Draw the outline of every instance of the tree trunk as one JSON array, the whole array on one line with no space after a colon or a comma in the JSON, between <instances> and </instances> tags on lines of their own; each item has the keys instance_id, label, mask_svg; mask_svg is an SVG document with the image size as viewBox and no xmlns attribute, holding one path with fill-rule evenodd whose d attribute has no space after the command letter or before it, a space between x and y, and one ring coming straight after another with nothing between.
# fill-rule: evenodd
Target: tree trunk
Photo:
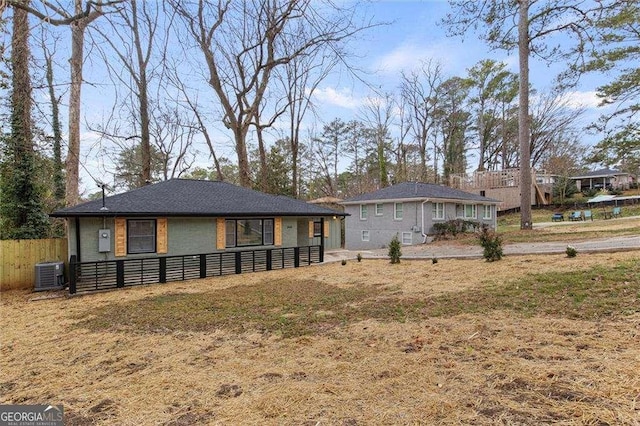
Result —
<instances>
[{"instance_id":1,"label":"tree trunk","mask_svg":"<svg viewBox=\"0 0 640 426\"><path fill-rule=\"evenodd\" d=\"M236 147L236 152L238 159L238 168L240 185L247 188L251 188L252 184L251 180L250 165L248 160L248 156L246 144L246 127L242 126L237 126L233 128Z\"/></svg>"},{"instance_id":2,"label":"tree trunk","mask_svg":"<svg viewBox=\"0 0 640 426\"><path fill-rule=\"evenodd\" d=\"M60 207L64 206L65 190L63 167L61 157L61 145L62 139L60 119L59 108L59 101L55 94L54 81L52 63L52 57L46 53L46 77L49 93L50 100L52 104L52 122L53 138L54 172L53 180L54 186L54 194L56 201L56 205Z\"/></svg>"},{"instance_id":3,"label":"tree trunk","mask_svg":"<svg viewBox=\"0 0 640 426\"><path fill-rule=\"evenodd\" d=\"M140 73L138 85L139 97L141 128L141 143L142 165L142 172L139 185L141 187L150 184L152 181L151 170L150 125L147 76L146 72L147 66L144 53L142 51L142 42L138 28L137 0L131 1L132 13L132 18L131 22L138 64L138 69Z\"/></svg>"},{"instance_id":4,"label":"tree trunk","mask_svg":"<svg viewBox=\"0 0 640 426\"><path fill-rule=\"evenodd\" d=\"M270 186L268 176L268 169L266 151L263 138L262 130L257 124L257 136L259 155L260 167L259 174L260 178L260 182L259 186L261 191L264 192L271 193L272 189Z\"/></svg>"},{"instance_id":5,"label":"tree trunk","mask_svg":"<svg viewBox=\"0 0 640 426\"><path fill-rule=\"evenodd\" d=\"M521 220L521 229L532 229L531 210L531 189L530 144L529 99L529 26L528 22L529 0L519 0L519 21L518 25L519 41L519 70L520 74L519 87L519 131L518 136L519 140L520 162L520 198Z\"/></svg>"},{"instance_id":6,"label":"tree trunk","mask_svg":"<svg viewBox=\"0 0 640 426\"><path fill-rule=\"evenodd\" d=\"M66 168L66 193L65 202L66 206L73 206L79 203L79 175L80 153L80 114L83 59L84 30L86 26L84 19L80 19L71 23L72 50L70 63L71 75L71 79L69 99L69 130L68 151L65 164ZM77 13L82 12L82 4L81 0L76 0L75 7Z\"/></svg>"}]
</instances>

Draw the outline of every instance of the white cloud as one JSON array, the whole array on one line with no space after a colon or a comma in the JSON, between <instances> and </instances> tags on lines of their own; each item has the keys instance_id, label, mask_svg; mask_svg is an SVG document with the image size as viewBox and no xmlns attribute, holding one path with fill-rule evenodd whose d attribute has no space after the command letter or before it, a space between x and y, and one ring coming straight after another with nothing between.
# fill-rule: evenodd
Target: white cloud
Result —
<instances>
[{"instance_id":1,"label":"white cloud","mask_svg":"<svg viewBox=\"0 0 640 426\"><path fill-rule=\"evenodd\" d=\"M314 97L320 102L329 105L336 106L348 109L355 109L360 106L361 102L358 98L354 97L351 91L345 89L337 90L331 87L319 88L314 91Z\"/></svg>"},{"instance_id":2,"label":"white cloud","mask_svg":"<svg viewBox=\"0 0 640 426\"><path fill-rule=\"evenodd\" d=\"M443 57L440 45L436 45L428 47L419 45L411 42L405 42L389 52L376 59L373 64L373 68L383 74L392 75L397 75L402 71L406 71L416 69L421 66L421 62L426 61L432 58L442 62L449 62Z\"/></svg>"},{"instance_id":3,"label":"white cloud","mask_svg":"<svg viewBox=\"0 0 640 426\"><path fill-rule=\"evenodd\" d=\"M596 91L571 91L573 92L568 92L563 95L563 100L568 107L577 109L580 108L597 108L601 101L602 100L596 96Z\"/></svg>"}]
</instances>

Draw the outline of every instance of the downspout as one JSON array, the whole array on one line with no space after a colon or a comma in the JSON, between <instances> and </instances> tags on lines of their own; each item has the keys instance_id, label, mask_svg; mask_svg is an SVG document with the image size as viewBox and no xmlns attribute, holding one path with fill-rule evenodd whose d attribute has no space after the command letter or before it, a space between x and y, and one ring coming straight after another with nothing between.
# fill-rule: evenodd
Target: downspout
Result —
<instances>
[{"instance_id":1,"label":"downspout","mask_svg":"<svg viewBox=\"0 0 640 426\"><path fill-rule=\"evenodd\" d=\"M428 202L429 200L430 199L425 199L421 204L421 234L423 238L422 244L425 244L427 239L427 234L423 231L425 231L424 222L424 204Z\"/></svg>"}]
</instances>

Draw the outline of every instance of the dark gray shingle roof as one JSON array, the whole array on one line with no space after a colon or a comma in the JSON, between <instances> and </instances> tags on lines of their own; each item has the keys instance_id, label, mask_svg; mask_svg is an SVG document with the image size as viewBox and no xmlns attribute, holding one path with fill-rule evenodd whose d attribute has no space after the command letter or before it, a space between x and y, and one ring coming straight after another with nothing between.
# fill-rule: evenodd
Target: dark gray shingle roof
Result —
<instances>
[{"instance_id":1,"label":"dark gray shingle roof","mask_svg":"<svg viewBox=\"0 0 640 426\"><path fill-rule=\"evenodd\" d=\"M291 216L343 216L343 213L287 197L267 194L224 182L183 179L172 179L123 193L107 197L105 203L108 210L101 210L102 200L96 200L56 211L50 216L59 217L90 216L230 216L261 216L268 215Z\"/></svg>"},{"instance_id":2,"label":"dark gray shingle roof","mask_svg":"<svg viewBox=\"0 0 640 426\"><path fill-rule=\"evenodd\" d=\"M394 200L403 199L423 199L427 198L434 199L449 199L465 201L472 201L490 203L498 203L501 201L440 185L415 182L404 182L368 193L359 195L348 199L344 201L345 204L362 201Z\"/></svg>"},{"instance_id":3,"label":"dark gray shingle roof","mask_svg":"<svg viewBox=\"0 0 640 426\"><path fill-rule=\"evenodd\" d=\"M600 177L611 177L619 175L628 175L628 173L621 172L617 170L611 169L601 169L589 172L576 176L570 177L573 179L591 178Z\"/></svg>"}]
</instances>

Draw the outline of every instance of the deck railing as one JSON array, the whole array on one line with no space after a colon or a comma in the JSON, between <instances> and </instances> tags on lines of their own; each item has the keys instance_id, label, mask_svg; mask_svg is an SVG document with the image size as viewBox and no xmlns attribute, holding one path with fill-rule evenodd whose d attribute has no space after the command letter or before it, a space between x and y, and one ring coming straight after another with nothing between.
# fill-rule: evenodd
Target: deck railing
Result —
<instances>
[{"instance_id":1,"label":"deck railing","mask_svg":"<svg viewBox=\"0 0 640 426\"><path fill-rule=\"evenodd\" d=\"M141 258L86 262L75 262L75 255L70 258L69 290L71 294L105 290L141 285L245 273L296 267L323 262L323 251L320 245L308 246L251 250L188 255Z\"/></svg>"}]
</instances>

